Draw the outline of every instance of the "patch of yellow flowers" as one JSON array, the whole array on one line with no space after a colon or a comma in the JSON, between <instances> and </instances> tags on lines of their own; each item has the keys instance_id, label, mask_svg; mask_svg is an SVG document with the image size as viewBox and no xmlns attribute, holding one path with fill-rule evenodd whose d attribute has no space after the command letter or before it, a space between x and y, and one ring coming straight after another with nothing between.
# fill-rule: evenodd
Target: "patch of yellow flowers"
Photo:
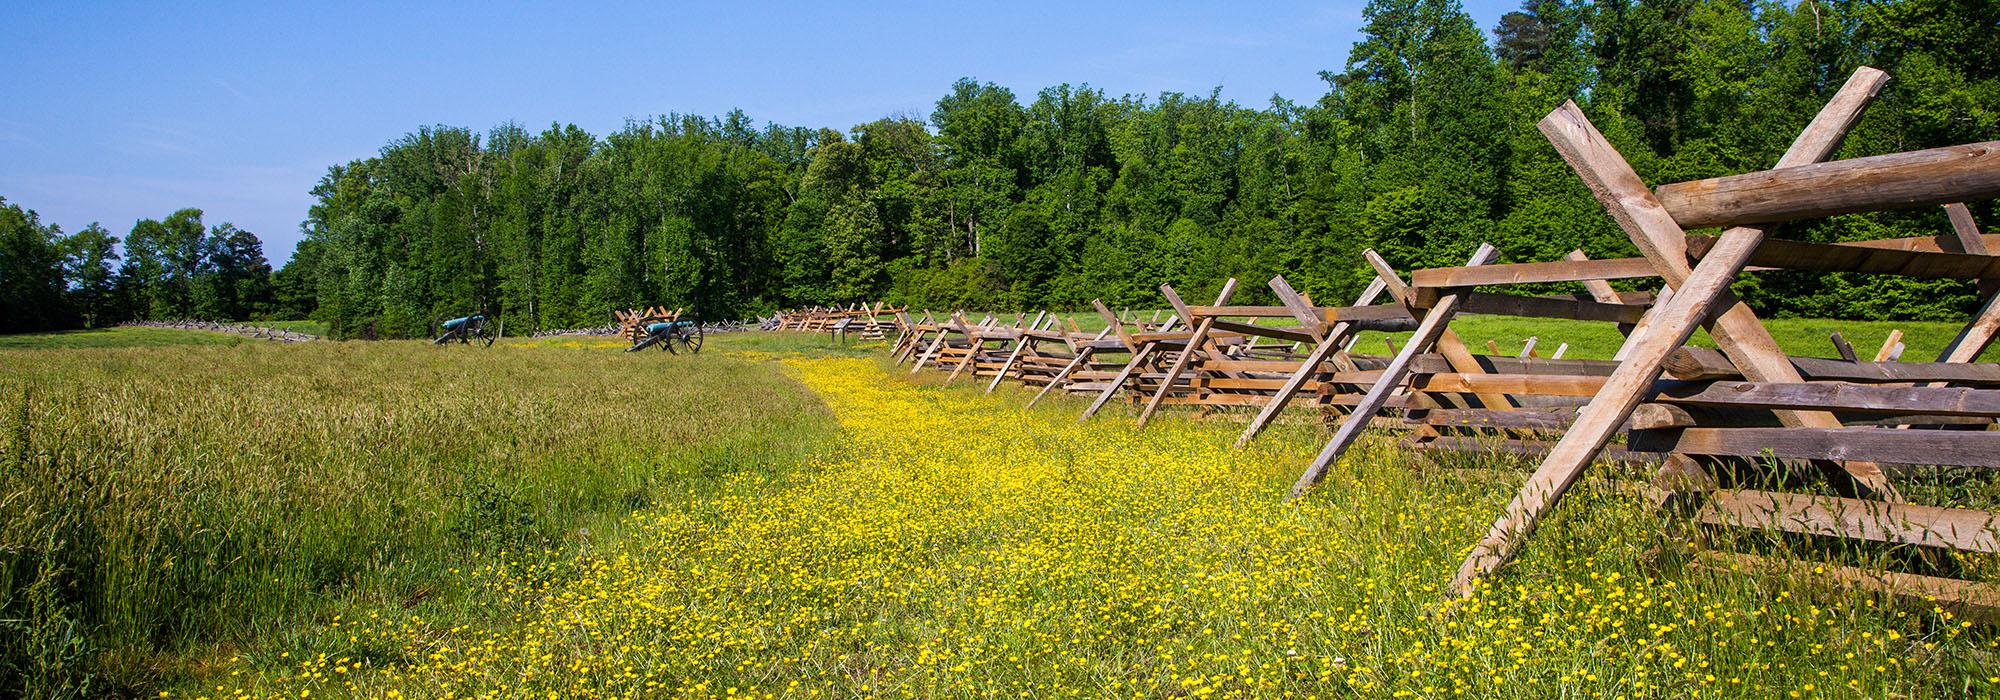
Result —
<instances>
[{"instance_id":1,"label":"patch of yellow flowers","mask_svg":"<svg viewBox=\"0 0 2000 700\"><path fill-rule=\"evenodd\" d=\"M457 626L412 616L329 622L344 652L265 661L211 697L1014 697L1545 697L1886 696L1892 692L1994 694L1994 644L1945 612L1889 613L1862 599L1830 606L1750 578L1648 574L1633 561L1659 538L1637 499L1585 490L1515 568L1471 599L1446 605L1442 585L1512 488L1417 470L1384 443L1367 445L1334 477L1322 493L1291 503L1282 494L1310 441L1238 451L1226 447L1234 427L1169 419L1140 432L1115 417L1077 426L1071 406L1031 412L966 390L922 387L891 376L871 359L783 359L836 412L843 440L782 478L749 473L691 505L639 513L618 548L552 564L507 555L462 574L488 596L522 610L510 624Z\"/></svg>"}]
</instances>

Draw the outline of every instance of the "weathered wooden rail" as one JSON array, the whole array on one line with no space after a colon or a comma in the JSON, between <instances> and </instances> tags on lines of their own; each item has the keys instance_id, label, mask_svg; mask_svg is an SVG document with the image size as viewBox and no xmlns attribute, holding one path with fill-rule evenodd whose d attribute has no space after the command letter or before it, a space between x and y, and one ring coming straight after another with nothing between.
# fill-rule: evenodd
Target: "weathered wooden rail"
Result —
<instances>
[{"instance_id":1,"label":"weathered wooden rail","mask_svg":"<svg viewBox=\"0 0 2000 700\"><path fill-rule=\"evenodd\" d=\"M1839 90L1771 170L1648 187L1574 104L1564 104L1541 122L1543 132L1641 254L1628 259L1503 262L1486 246L1462 266L1400 273L1369 251L1377 279L1351 307L1318 307L1279 278L1270 281L1278 306L1232 305L1233 279L1210 306L1188 305L1172 287L1162 287L1174 315L1158 326L1134 322L1098 304L1108 328L1092 336L1044 315L969 320L963 312L911 321L893 351L898 362L990 379L987 391L1009 377L1037 389L1036 400L1056 391L1090 396L1085 421L1120 395L1135 404L1141 428L1164 406L1258 409L1237 442L1244 445L1299 396L1312 396L1334 423L1328 443L1300 475L1294 494L1312 490L1365 430L1387 424L1406 430L1406 445L1420 450L1501 451L1531 456L1540 463L1459 568L1452 589L1468 595L1527 544L1535 526L1597 462L1658 465L1650 495L1703 536L1736 530L1876 546L2000 554L2000 513L1959 503L1911 503L1897 483L1940 468L2000 470L2000 364L1976 362L2000 328L2000 237L1980 232L1966 203L2000 196L2000 141L1825 162L1888 77L1863 67ZM1935 361L1905 362L1895 333L1870 357L1834 333L1835 358L1787 356L1755 314L1728 290L1741 273L1768 270L1974 280L1985 296L1981 307ZM1609 361L1538 357L1532 340L1520 355L1476 354L1451 329L1467 313L1615 324L1626 340ZM1920 597L1988 614L2000 611L2000 585L1956 576L1948 567L1887 571L1822 561L1823 579L1896 597ZM1951 228L1934 236L1830 243L1775 238L1783 222L1936 204L1945 206ZM1785 559L1710 549L1690 562L1703 568L1789 568ZM1412 331L1412 337L1381 358L1354 353L1354 333L1368 329ZM1509 286L1565 284L1583 293L1551 296L1508 293ZM1688 346L1697 328L1706 329L1717 348ZM1620 279L1657 291L1624 291L1609 284ZM1691 235L1688 228L1721 227L1717 235Z\"/></svg>"},{"instance_id":2,"label":"weathered wooden rail","mask_svg":"<svg viewBox=\"0 0 2000 700\"><path fill-rule=\"evenodd\" d=\"M1674 293L1645 316L1650 325L1629 337L1614 368L1461 567L1453 585L1462 595L1509 560L1620 430L1628 429L1627 449L1669 456L1658 481L1669 486L1668 499L1708 524L1851 540L1993 552L1994 512L1905 503L1884 463L2000 468L2000 433L1992 432L1995 366L1972 364L2000 328L2000 296L1990 298L1935 363L1892 363L1786 357L1751 311L1728 292L1728 284L1749 267L1992 280L2000 264L1963 210L1952 211L1953 229L1930 242L1900 241L1884 245L1819 244L1770 238L1783 221L1990 198L2000 191L2000 163L1987 143L1823 163L1888 77L1863 67L1803 131L1775 170L1648 188L1574 104L1565 104L1542 121L1542 130ZM1702 466L1717 458L1753 462L1799 460L1820 465L1841 495L1725 490ZM1834 578L1892 595L1918 589L1952 603L1989 609L2000 593L1991 583L1903 572L1889 578L1838 566ZM1705 325L1720 347L1718 352L1683 347L1694 330ZM1713 239L1690 238L1686 227L1729 226ZM1737 566L1768 563L1748 554L1726 555Z\"/></svg>"},{"instance_id":3,"label":"weathered wooden rail","mask_svg":"<svg viewBox=\"0 0 2000 700\"><path fill-rule=\"evenodd\" d=\"M809 332L826 332L838 339L844 339L850 335L866 340L883 340L902 333L905 329L902 319L907 307L894 307L882 302L867 304L852 304L845 307L812 307L782 311L764 325L764 330L775 330Z\"/></svg>"}]
</instances>

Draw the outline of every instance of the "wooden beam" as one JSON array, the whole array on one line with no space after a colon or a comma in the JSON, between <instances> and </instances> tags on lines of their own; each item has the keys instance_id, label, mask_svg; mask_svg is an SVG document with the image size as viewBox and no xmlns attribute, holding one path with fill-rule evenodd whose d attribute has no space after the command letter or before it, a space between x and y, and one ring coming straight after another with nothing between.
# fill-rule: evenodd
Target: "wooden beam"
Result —
<instances>
[{"instance_id":1,"label":"wooden beam","mask_svg":"<svg viewBox=\"0 0 2000 700\"><path fill-rule=\"evenodd\" d=\"M1885 596L1925 610L1941 606L1954 611L1957 615L1989 621L2000 617L2000 586L1962 580L1884 571L1832 564L1811 565L1791 563L1746 554L1702 551L1691 564L1697 568L1721 572L1754 572L1804 578Z\"/></svg>"},{"instance_id":2,"label":"wooden beam","mask_svg":"<svg viewBox=\"0 0 2000 700\"><path fill-rule=\"evenodd\" d=\"M1981 355L2000 333L2000 292L1988 295L1981 308L1940 354L1939 362L1971 362Z\"/></svg>"},{"instance_id":3,"label":"wooden beam","mask_svg":"<svg viewBox=\"0 0 2000 700\"><path fill-rule=\"evenodd\" d=\"M1981 308L1940 354L1939 360L1946 362L1971 362L1982 354L2000 332L2000 287L1988 280L1981 288L1987 297ZM1968 253L1990 253L2000 247L1989 242L1979 234L1969 211L1963 204L1953 203L1945 207L1954 229L1955 240L1960 248Z\"/></svg>"},{"instance_id":4,"label":"wooden beam","mask_svg":"<svg viewBox=\"0 0 2000 700\"><path fill-rule=\"evenodd\" d=\"M1461 313L1497 315L1516 317L1613 322L1623 324L1636 324L1646 311L1644 307L1620 304L1609 304L1570 297L1534 297L1482 292L1462 292Z\"/></svg>"},{"instance_id":5,"label":"wooden beam","mask_svg":"<svg viewBox=\"0 0 2000 700\"><path fill-rule=\"evenodd\" d=\"M1806 271L1896 275L1923 278L1972 279L2000 279L2000 256L1976 254L1898 250L1774 239L1767 239L1751 259L1751 265ZM1686 243L1689 256L1698 259L1714 244L1715 238L1710 236L1689 236Z\"/></svg>"},{"instance_id":6,"label":"wooden beam","mask_svg":"<svg viewBox=\"0 0 2000 700\"><path fill-rule=\"evenodd\" d=\"M1289 342L1313 342L1317 340L1311 333L1297 328L1291 328L1254 325L1215 318L1211 328L1212 331L1226 331L1240 334L1254 338L1271 338Z\"/></svg>"},{"instance_id":7,"label":"wooden beam","mask_svg":"<svg viewBox=\"0 0 2000 700\"><path fill-rule=\"evenodd\" d=\"M1005 362L993 379L986 388L984 393L990 394L994 389L1011 371L1022 352L1030 343L1035 342L1030 338L1017 336L1013 347ZM1030 324L1030 328L1035 328L1040 326L1047 315L1047 311L1039 312L1033 323Z\"/></svg>"},{"instance_id":8,"label":"wooden beam","mask_svg":"<svg viewBox=\"0 0 2000 700\"><path fill-rule=\"evenodd\" d=\"M1537 430L1556 432L1564 430L1574 421L1575 413L1574 409L1528 409L1499 411L1487 409L1412 409L1405 415L1408 422L1438 426L1458 426L1492 428Z\"/></svg>"},{"instance_id":9,"label":"wooden beam","mask_svg":"<svg viewBox=\"0 0 2000 700\"><path fill-rule=\"evenodd\" d=\"M1407 307L1397 304L1363 305L1327 308L1320 310L1325 322L1381 322L1388 323L1395 322L1414 323L1415 317Z\"/></svg>"},{"instance_id":10,"label":"wooden beam","mask_svg":"<svg viewBox=\"0 0 2000 700\"><path fill-rule=\"evenodd\" d=\"M1860 358L1850 343L1837 331L1830 333L1830 338L1836 349L1837 354L1841 355L1842 359L1848 362L1858 362Z\"/></svg>"},{"instance_id":11,"label":"wooden beam","mask_svg":"<svg viewBox=\"0 0 2000 700\"><path fill-rule=\"evenodd\" d=\"M1753 457L1768 455L1783 459L1856 460L1910 464L2000 468L2000 432L1947 430L1890 430L1873 427L1818 429L1781 427L1777 428L1697 428L1630 431L1627 446L1631 451Z\"/></svg>"},{"instance_id":12,"label":"wooden beam","mask_svg":"<svg viewBox=\"0 0 2000 700\"><path fill-rule=\"evenodd\" d=\"M1496 264L1491 266L1422 269L1412 272L1411 286L1430 289L1482 286L1645 278L1658 277L1657 271L1644 257L1599 260L1570 260L1550 262Z\"/></svg>"},{"instance_id":13,"label":"wooden beam","mask_svg":"<svg viewBox=\"0 0 2000 700\"><path fill-rule=\"evenodd\" d=\"M1587 291L1596 301L1604 303L1621 303L1620 295L1609 283L1602 279L1589 279L1581 281ZM1573 250L1565 256L1565 261L1580 262L1590 260L1582 249ZM1646 261L1642 258L1623 260L1638 260L1646 264L1650 271L1650 261ZM1629 328L1620 330L1629 333Z\"/></svg>"},{"instance_id":14,"label":"wooden beam","mask_svg":"<svg viewBox=\"0 0 2000 700\"><path fill-rule=\"evenodd\" d=\"M947 325L940 327L930 346L914 363L909 373L913 375L923 368L938 352L945 343L949 334ZM951 323L962 323L962 317L955 315ZM958 329L963 332L963 326Z\"/></svg>"},{"instance_id":15,"label":"wooden beam","mask_svg":"<svg viewBox=\"0 0 2000 700\"><path fill-rule=\"evenodd\" d=\"M1091 303L1095 309L1113 331L1124 344L1128 350L1136 349L1137 346L1119 316L1113 313L1099 299L1093 299Z\"/></svg>"},{"instance_id":16,"label":"wooden beam","mask_svg":"<svg viewBox=\"0 0 2000 700\"><path fill-rule=\"evenodd\" d=\"M1078 368L1085 365L1096 348L1086 345L1078 350L1073 360L1056 375L1032 398L1027 407L1031 408L1047 394L1056 387L1063 384Z\"/></svg>"},{"instance_id":17,"label":"wooden beam","mask_svg":"<svg viewBox=\"0 0 2000 700\"><path fill-rule=\"evenodd\" d=\"M1902 351L1901 339L1903 335L1901 329L1893 329L1888 335L1873 359L1874 362L1889 362L1898 359Z\"/></svg>"},{"instance_id":18,"label":"wooden beam","mask_svg":"<svg viewBox=\"0 0 2000 700\"><path fill-rule=\"evenodd\" d=\"M1625 422L1659 376L1666 356L1685 343L1718 300L1729 309L1711 330L1719 342L1741 330L1745 336L1737 339L1746 357L1777 353L1776 344L1748 310L1727 295L1728 287L1766 235L1762 228L1735 228L1724 233L1709 256L1692 269L1686 267L1684 231L1619 154L1573 103L1565 103L1538 125L1595 196L1676 291L1649 316L1652 326L1626 343L1624 362L1556 445L1459 568L1452 585L1460 596L1471 594L1474 580L1507 561L1538 522L1561 498ZM1878 70L1862 66L1809 124L1778 164L1782 167L1818 161L1829 155L1888 77ZM1782 375L1792 369L1779 353ZM1814 422L1839 424L1828 414ZM1887 487L1877 468L1873 482Z\"/></svg>"},{"instance_id":19,"label":"wooden beam","mask_svg":"<svg viewBox=\"0 0 2000 700\"><path fill-rule=\"evenodd\" d=\"M1079 417L1079 423L1086 422L1107 403L1116 393L1122 389L1131 376L1154 349L1155 343L1147 342L1134 351L1130 359L1114 378L1110 380L1090 406Z\"/></svg>"},{"instance_id":20,"label":"wooden beam","mask_svg":"<svg viewBox=\"0 0 2000 700\"><path fill-rule=\"evenodd\" d=\"M1435 338L1418 343L1415 336L1410 342L1419 346L1418 352L1427 352L1433 348L1459 373L1480 373L1483 369L1476 357L1465 345L1462 339L1447 326L1460 310L1469 293L1451 296L1455 309L1442 320L1445 326ZM1377 273L1377 279L1382 280L1390 293L1412 316L1419 312L1415 307L1413 290L1405 285L1394 269L1372 249L1364 249L1363 257ZM1477 394L1485 408L1503 409L1513 406L1507 395L1489 392ZM1486 244L1482 244L1469 264L1475 266L1498 258L1498 252ZM1480 253L1491 253L1482 258Z\"/></svg>"},{"instance_id":21,"label":"wooden beam","mask_svg":"<svg viewBox=\"0 0 2000 700\"><path fill-rule=\"evenodd\" d=\"M1906 237L1838 242L1840 246L1933 252L1991 254L1995 250L2000 250L2000 234L1982 234L1967 232L1976 236L1980 244L1976 249L1968 248L1962 241L1963 235ZM1953 211L1952 207L1961 205L1946 205L1947 212Z\"/></svg>"},{"instance_id":22,"label":"wooden beam","mask_svg":"<svg viewBox=\"0 0 2000 700\"><path fill-rule=\"evenodd\" d=\"M1771 223L1855 213L2000 198L2000 141L1984 142L1830 162L1786 166L1759 172L1664 185L1657 189L1657 199L1680 227L1691 228Z\"/></svg>"},{"instance_id":23,"label":"wooden beam","mask_svg":"<svg viewBox=\"0 0 2000 700\"><path fill-rule=\"evenodd\" d=\"M1843 383L1778 384L1729 381L1692 382L1661 381L1657 386L1654 401L1686 405L1762 409L1801 409L1884 414L1923 414L1969 416L2000 416L2000 389L1981 389L1961 387L1941 387L1873 386Z\"/></svg>"},{"instance_id":24,"label":"wooden beam","mask_svg":"<svg viewBox=\"0 0 2000 700\"><path fill-rule=\"evenodd\" d=\"M1675 402L1641 404L1625 426L1629 430L1706 427L1723 428L1782 427L1770 410L1719 405L1702 405ZM1835 412L1850 427L1875 426L1985 426L1993 423L1991 416L1873 412L1856 410Z\"/></svg>"},{"instance_id":25,"label":"wooden beam","mask_svg":"<svg viewBox=\"0 0 2000 700\"><path fill-rule=\"evenodd\" d=\"M1325 339L1327 332L1327 324L1306 299L1300 294L1281 275L1272 277L1268 284L1283 306L1308 332L1315 336L1315 342ZM1382 283L1378 278L1369 282L1370 289L1379 289ZM1364 292L1363 297L1372 298L1372 296Z\"/></svg>"},{"instance_id":26,"label":"wooden beam","mask_svg":"<svg viewBox=\"0 0 2000 700\"><path fill-rule=\"evenodd\" d=\"M1544 358L1522 358L1499 355L1480 355L1473 357L1480 371L1495 374L1512 374L1609 377L1619 365L1615 361ZM1417 359L1413 369L1414 373L1431 374L1455 372L1460 371L1440 356L1422 356Z\"/></svg>"},{"instance_id":27,"label":"wooden beam","mask_svg":"<svg viewBox=\"0 0 2000 700\"><path fill-rule=\"evenodd\" d=\"M1922 363L1914 362L1849 362L1827 358L1786 357L1801 381L1841 381L1863 383L1946 382L1985 385L2000 384L2000 365L1953 362ZM1746 374L1722 353L1708 348L1686 347L1674 350L1662 365L1667 375L1679 380L1690 381L1743 378ZM1777 382L1784 385L1797 382Z\"/></svg>"},{"instance_id":28,"label":"wooden beam","mask_svg":"<svg viewBox=\"0 0 2000 700\"><path fill-rule=\"evenodd\" d=\"M1596 395L1608 381L1609 377L1579 376L1440 373L1413 376L1408 382L1412 390L1430 393L1478 393L1589 397Z\"/></svg>"},{"instance_id":29,"label":"wooden beam","mask_svg":"<svg viewBox=\"0 0 2000 700\"><path fill-rule=\"evenodd\" d=\"M1447 331L1446 322L1457 311L1457 295L1446 295L1426 314L1415 334L1382 372L1382 378L1373 384L1351 413L1341 422L1334 435L1294 485L1292 495L1297 497L1323 479L1326 473L1383 407L1390 396L1408 375L1410 365L1420 351L1436 343ZM1484 264L1496 258L1499 251L1483 243L1473 256L1470 265ZM1388 284L1393 292L1400 284L1399 280ZM1385 279L1394 276L1382 275Z\"/></svg>"},{"instance_id":30,"label":"wooden beam","mask_svg":"<svg viewBox=\"0 0 2000 700\"><path fill-rule=\"evenodd\" d=\"M1138 417L1136 428L1143 428L1166 396L1173 390L1175 381L1193 359L1204 350L1208 335L1219 320L1213 316L1196 316L1190 309L1188 318L1200 318L1199 324L1187 343L1176 358L1168 372ZM1217 299L1215 306L1220 306L1226 303L1235 290L1238 281L1234 277L1227 279ZM1162 285L1162 289L1177 306L1183 308L1170 286Z\"/></svg>"},{"instance_id":31,"label":"wooden beam","mask_svg":"<svg viewBox=\"0 0 2000 700\"><path fill-rule=\"evenodd\" d=\"M968 343L966 354L949 374L944 383L948 385L955 381L962 371L972 364L983 351L985 340L981 335L987 329L989 321L998 321L989 315L987 320L983 320L978 329L966 331Z\"/></svg>"},{"instance_id":32,"label":"wooden beam","mask_svg":"<svg viewBox=\"0 0 2000 700\"><path fill-rule=\"evenodd\" d=\"M1749 490L1725 490L1713 492L1696 515L1703 523L1900 544L1942 547L1975 552L2000 553L2000 514L1982 510L1885 503L1877 501Z\"/></svg>"},{"instance_id":33,"label":"wooden beam","mask_svg":"<svg viewBox=\"0 0 2000 700\"><path fill-rule=\"evenodd\" d=\"M1234 443L1234 448L1243 448L1284 409L1307 380L1319 371L1319 365L1331 358L1339 358L1337 369L1352 369L1353 362L1345 358L1344 340L1350 343L1357 334L1352 333L1353 323L1342 321L1332 325L1283 386L1268 400ZM1309 302L1302 297L1290 292L1290 286L1280 277L1273 280L1271 285L1288 306L1307 317L1317 318ZM1387 289L1387 283L1378 274L1355 301L1355 306L1368 306Z\"/></svg>"},{"instance_id":34,"label":"wooden beam","mask_svg":"<svg viewBox=\"0 0 2000 700\"><path fill-rule=\"evenodd\" d=\"M1188 311L1197 317L1210 316L1248 318L1290 318L1293 314L1289 309L1283 306L1243 305L1210 305L1208 306L1190 306Z\"/></svg>"}]
</instances>

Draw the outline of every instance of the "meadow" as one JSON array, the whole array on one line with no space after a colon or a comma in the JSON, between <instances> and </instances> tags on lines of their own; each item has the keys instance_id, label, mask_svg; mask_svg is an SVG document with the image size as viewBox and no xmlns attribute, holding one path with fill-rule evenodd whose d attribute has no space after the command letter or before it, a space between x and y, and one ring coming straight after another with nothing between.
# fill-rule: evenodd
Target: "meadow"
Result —
<instances>
[{"instance_id":1,"label":"meadow","mask_svg":"<svg viewBox=\"0 0 2000 700\"><path fill-rule=\"evenodd\" d=\"M0 494L0 685L37 697L123 695L192 676L244 644L287 644L327 615L346 609L410 609L452 618L475 589L453 571L484 556L554 557L603 539L627 513L702 492L734 470L777 474L834 427L830 417L810 391L758 362L715 355L696 366L660 354L626 355L581 343L506 344L480 351L418 342L276 344L199 332L124 327L117 335L181 334L174 341L240 340L234 343L60 350L0 350L0 402L6 420Z\"/></svg>"},{"instance_id":2,"label":"meadow","mask_svg":"<svg viewBox=\"0 0 2000 700\"><path fill-rule=\"evenodd\" d=\"M1302 413L1243 451L1229 448L1240 422L1173 415L1137 432L1122 408L1079 426L1074 400L1025 407L1027 391L950 386L888 366L877 345L830 346L823 336L752 333L714 336L700 357L622 353L603 339L509 340L487 351L403 343L322 343L0 352L0 393L9 409L0 512L6 686L53 698L89 678L83 696L163 692L172 697L1972 697L2000 694L2000 634L1935 607L1894 607L1818 583L1808 566L1787 578L1706 572L1680 566L1676 525L1608 479L1582 485L1515 565L1467 600L1448 603L1444 584L1529 466L1493 457L1419 462L1384 439L1366 440L1316 493L1292 502L1284 494L1323 436Z\"/></svg>"},{"instance_id":3,"label":"meadow","mask_svg":"<svg viewBox=\"0 0 2000 700\"><path fill-rule=\"evenodd\" d=\"M189 345L233 345L255 341L244 337L221 333L188 331L164 328L122 326L35 334L0 335L0 350L47 350L66 349L151 347Z\"/></svg>"}]
</instances>

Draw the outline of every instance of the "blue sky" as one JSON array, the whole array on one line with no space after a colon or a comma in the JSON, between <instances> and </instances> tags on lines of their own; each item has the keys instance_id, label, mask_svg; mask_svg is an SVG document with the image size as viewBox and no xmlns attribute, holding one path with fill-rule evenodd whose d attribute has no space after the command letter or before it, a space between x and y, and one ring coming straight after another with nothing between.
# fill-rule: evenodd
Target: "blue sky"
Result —
<instances>
[{"instance_id":1,"label":"blue sky","mask_svg":"<svg viewBox=\"0 0 2000 700\"><path fill-rule=\"evenodd\" d=\"M1113 94L1204 93L1220 85L1226 98L1261 106L1274 94L1305 103L1325 92L1317 71L1341 67L1357 34L1364 2L1167 3L1016 2L993 3L883 3L849 8L833 3L710 2L586 8L536 4L321 3L309 8L286 3L28 3L12 6L0 43L0 75L8 76L0 106L0 195L71 231L97 220L121 237L135 221L190 206L204 209L210 224L228 221L259 234L274 262L289 257L318 178L329 165L372 155L387 142L426 123L486 128L512 120L536 129L554 122L574 123L602 136L632 119L671 112L715 114L742 107L755 121L843 128L886 115L922 115L962 75L1002 84L1027 100L1043 86L1087 83ZM1478 25L1488 31L1515 0L1465 0Z\"/></svg>"}]
</instances>

